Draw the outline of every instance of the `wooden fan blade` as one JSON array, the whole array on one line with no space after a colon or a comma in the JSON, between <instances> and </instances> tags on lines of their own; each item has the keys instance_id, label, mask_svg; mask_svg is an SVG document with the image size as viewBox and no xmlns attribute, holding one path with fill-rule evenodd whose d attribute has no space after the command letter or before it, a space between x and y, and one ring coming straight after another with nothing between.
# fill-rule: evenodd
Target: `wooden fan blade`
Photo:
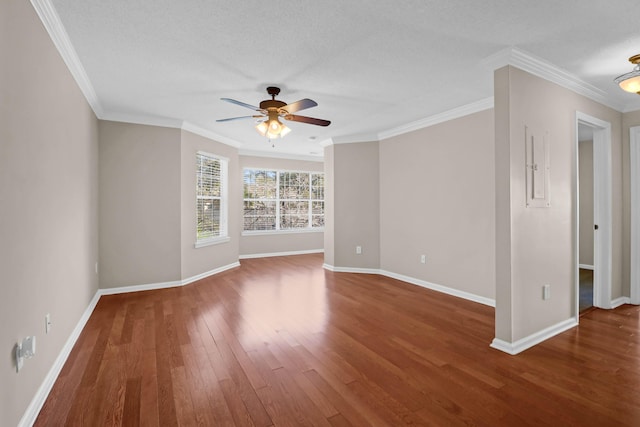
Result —
<instances>
[{"instance_id":1,"label":"wooden fan blade","mask_svg":"<svg viewBox=\"0 0 640 427\"><path fill-rule=\"evenodd\" d=\"M241 106L257 111L261 111L259 107L254 106L243 102L228 98L221 98L221 100L235 104Z\"/></svg>"},{"instance_id":2,"label":"wooden fan blade","mask_svg":"<svg viewBox=\"0 0 640 427\"><path fill-rule=\"evenodd\" d=\"M258 115L254 115L252 116L243 116L216 120L216 122L224 122L238 120L248 119L255 118L259 118L264 116Z\"/></svg>"},{"instance_id":3,"label":"wooden fan blade","mask_svg":"<svg viewBox=\"0 0 640 427\"><path fill-rule=\"evenodd\" d=\"M284 116L285 119L288 120L292 121L305 123L310 124L321 126L328 126L332 123L331 122L326 120L304 116L294 115L289 114Z\"/></svg>"},{"instance_id":4,"label":"wooden fan blade","mask_svg":"<svg viewBox=\"0 0 640 427\"><path fill-rule=\"evenodd\" d=\"M303 99L287 105L281 108L290 114L291 114L301 110L311 108L319 105L314 101L310 99Z\"/></svg>"}]
</instances>

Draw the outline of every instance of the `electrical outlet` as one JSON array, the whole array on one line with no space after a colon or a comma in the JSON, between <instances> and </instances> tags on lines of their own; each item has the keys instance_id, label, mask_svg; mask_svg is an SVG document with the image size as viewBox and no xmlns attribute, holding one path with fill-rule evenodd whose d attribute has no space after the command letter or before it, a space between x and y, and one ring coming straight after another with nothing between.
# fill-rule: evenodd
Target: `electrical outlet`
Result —
<instances>
[{"instance_id":1,"label":"electrical outlet","mask_svg":"<svg viewBox=\"0 0 640 427\"><path fill-rule=\"evenodd\" d=\"M96 260L95 267L95 273L98 274L98 263Z\"/></svg>"},{"instance_id":2,"label":"electrical outlet","mask_svg":"<svg viewBox=\"0 0 640 427\"><path fill-rule=\"evenodd\" d=\"M45 333L48 334L51 328L52 324L51 320L51 316L48 312L45 317Z\"/></svg>"},{"instance_id":3,"label":"electrical outlet","mask_svg":"<svg viewBox=\"0 0 640 427\"><path fill-rule=\"evenodd\" d=\"M420 260L421 263L424 264L426 263L426 255L422 254L424 255L421 255Z\"/></svg>"},{"instance_id":4,"label":"electrical outlet","mask_svg":"<svg viewBox=\"0 0 640 427\"><path fill-rule=\"evenodd\" d=\"M549 284L545 284L544 286L543 284L543 300L547 300L550 299L550 286Z\"/></svg>"},{"instance_id":5,"label":"electrical outlet","mask_svg":"<svg viewBox=\"0 0 640 427\"><path fill-rule=\"evenodd\" d=\"M360 246L356 246L356 254L362 254L362 247Z\"/></svg>"}]
</instances>

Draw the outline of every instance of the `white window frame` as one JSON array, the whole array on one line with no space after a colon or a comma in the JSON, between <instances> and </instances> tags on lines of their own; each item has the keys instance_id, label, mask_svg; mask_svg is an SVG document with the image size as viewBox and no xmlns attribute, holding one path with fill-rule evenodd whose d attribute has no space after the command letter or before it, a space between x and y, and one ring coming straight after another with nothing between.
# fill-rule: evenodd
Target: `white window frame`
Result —
<instances>
[{"instance_id":1,"label":"white window frame","mask_svg":"<svg viewBox=\"0 0 640 427\"><path fill-rule=\"evenodd\" d=\"M195 201L196 210L195 217L195 231L196 237L195 248L199 248L231 241L228 232L228 166L229 160L224 157L203 151L197 151L195 164L196 168L196 186L195 190L196 194ZM197 180L200 173L199 166L199 156L203 156L216 161L220 163L220 197L208 197L198 195ZM220 200L220 223L218 235L212 237L202 238L198 238L198 200L207 199Z\"/></svg>"},{"instance_id":2,"label":"white window frame","mask_svg":"<svg viewBox=\"0 0 640 427\"><path fill-rule=\"evenodd\" d=\"M243 211L244 212L244 202L253 200L258 201L262 201L267 200L275 202L275 206L276 228L272 230L244 230L244 213L243 216L242 235L279 234L306 233L324 232L324 227L313 227L313 202L322 201L324 204L324 190L323 192L323 200L313 199L311 188L309 190L309 199L280 199L280 173L296 173L309 175L309 184L311 187L312 175L324 175L324 171L293 170L258 167L243 167ZM258 199L244 198L244 175L246 170L275 172L276 176L276 197L273 199ZM281 229L280 206L280 202L294 202L299 201L308 202L309 206L308 215L308 220L309 226L304 228L289 228Z\"/></svg>"}]
</instances>

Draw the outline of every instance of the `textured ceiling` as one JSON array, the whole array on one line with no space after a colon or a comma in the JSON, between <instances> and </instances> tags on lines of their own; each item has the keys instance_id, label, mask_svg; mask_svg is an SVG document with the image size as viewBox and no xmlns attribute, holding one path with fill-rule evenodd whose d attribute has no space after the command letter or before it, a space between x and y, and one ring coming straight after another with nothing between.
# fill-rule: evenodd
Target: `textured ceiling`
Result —
<instances>
[{"instance_id":1,"label":"textured ceiling","mask_svg":"<svg viewBox=\"0 0 640 427\"><path fill-rule=\"evenodd\" d=\"M637 28L637 0L580 1L514 0L468 1L455 0L353 1L335 0L313 1L121 0L51 0L100 104L103 118L151 123L188 123L227 140L236 141L245 151L264 151L275 154L322 155L321 141L375 138L380 133L493 96L493 76L489 58L511 47L559 68L594 88L606 103L621 111L640 110L640 96L621 92L612 79L633 69L627 58L640 52L640 33ZM265 88L273 84L283 89L278 99L291 103L305 97L317 101L319 105L299 114L331 120L329 128L286 122L292 131L287 137L275 141L275 148L255 131L252 120L216 123L216 119L248 115L252 111L220 100L224 96L255 105L268 97Z\"/></svg>"}]
</instances>

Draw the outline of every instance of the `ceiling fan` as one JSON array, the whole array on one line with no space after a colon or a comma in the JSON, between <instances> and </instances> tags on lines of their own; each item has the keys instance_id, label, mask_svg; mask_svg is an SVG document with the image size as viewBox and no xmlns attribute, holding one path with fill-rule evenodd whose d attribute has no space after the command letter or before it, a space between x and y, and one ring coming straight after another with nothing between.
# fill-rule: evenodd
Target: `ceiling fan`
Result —
<instances>
[{"instance_id":1,"label":"ceiling fan","mask_svg":"<svg viewBox=\"0 0 640 427\"><path fill-rule=\"evenodd\" d=\"M229 98L221 98L221 100L245 107L261 113L258 115L252 115L215 120L218 122L223 122L246 119L265 119L257 124L256 129L262 135L270 139L286 136L291 130L278 119L282 118L286 120L322 126L328 126L331 122L326 120L292 114L299 111L317 106L316 102L307 98L288 104L275 98L280 92L280 88L276 87L267 87L267 93L273 98L261 101L258 107Z\"/></svg>"}]
</instances>

